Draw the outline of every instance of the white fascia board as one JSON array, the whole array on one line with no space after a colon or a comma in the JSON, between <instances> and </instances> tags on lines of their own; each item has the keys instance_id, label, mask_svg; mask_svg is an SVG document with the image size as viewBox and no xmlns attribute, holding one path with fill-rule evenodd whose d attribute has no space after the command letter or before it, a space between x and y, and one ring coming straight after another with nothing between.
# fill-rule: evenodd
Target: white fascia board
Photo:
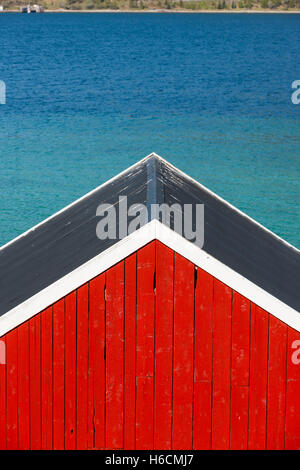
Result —
<instances>
[{"instance_id":1,"label":"white fascia board","mask_svg":"<svg viewBox=\"0 0 300 470\"><path fill-rule=\"evenodd\" d=\"M111 247L71 272L0 317L0 337L45 309L57 301L138 250L150 242L156 239L216 278L263 309L291 327L300 332L300 313L267 292L232 269L216 259L157 220L153 220L115 244Z\"/></svg>"},{"instance_id":2,"label":"white fascia board","mask_svg":"<svg viewBox=\"0 0 300 470\"><path fill-rule=\"evenodd\" d=\"M156 227L156 221L154 220L139 229L82 265L20 304L0 317L0 337L19 325L50 306L57 301L108 269L145 245L155 239Z\"/></svg>"},{"instance_id":3,"label":"white fascia board","mask_svg":"<svg viewBox=\"0 0 300 470\"><path fill-rule=\"evenodd\" d=\"M190 261L246 298L291 327L300 332L300 313L238 273L206 252L184 238L169 228L157 221L156 232L156 238L170 248Z\"/></svg>"}]
</instances>

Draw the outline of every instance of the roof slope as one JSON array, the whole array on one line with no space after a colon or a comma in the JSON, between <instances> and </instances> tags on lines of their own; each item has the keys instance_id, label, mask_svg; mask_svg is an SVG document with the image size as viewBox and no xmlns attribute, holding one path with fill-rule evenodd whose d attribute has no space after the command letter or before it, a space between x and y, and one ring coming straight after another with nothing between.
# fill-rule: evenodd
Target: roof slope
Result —
<instances>
[{"instance_id":1,"label":"roof slope","mask_svg":"<svg viewBox=\"0 0 300 470\"><path fill-rule=\"evenodd\" d=\"M151 203L181 204L205 204L205 239L203 250L267 292L294 309L300 312L300 252L192 179L153 153L127 170L0 249L0 289L1 295L0 316L14 308L40 291L112 246L117 240L99 240L96 236L96 226L99 219L96 215L96 210L99 204L107 203L118 207L119 196L127 196L128 204L141 203L149 207Z\"/></svg>"}]
</instances>

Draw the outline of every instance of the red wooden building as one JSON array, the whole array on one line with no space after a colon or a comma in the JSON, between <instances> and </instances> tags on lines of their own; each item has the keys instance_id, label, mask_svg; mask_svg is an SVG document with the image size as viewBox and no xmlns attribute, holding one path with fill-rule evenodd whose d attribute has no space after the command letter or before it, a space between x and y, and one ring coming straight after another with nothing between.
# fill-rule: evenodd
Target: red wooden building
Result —
<instances>
[{"instance_id":1,"label":"red wooden building","mask_svg":"<svg viewBox=\"0 0 300 470\"><path fill-rule=\"evenodd\" d=\"M0 249L0 340L6 347L6 360L0 366L0 449L300 449L300 256L299 251L157 156L153 154ZM176 205L169 224L157 214L149 218L140 228L120 237L101 239L96 235L100 203L117 209L120 204L120 196L126 196L128 205L139 204L148 208L153 204ZM174 230L175 212L186 204L204 204L204 244L202 248ZM121 226L122 213L116 210L116 227Z\"/></svg>"}]
</instances>

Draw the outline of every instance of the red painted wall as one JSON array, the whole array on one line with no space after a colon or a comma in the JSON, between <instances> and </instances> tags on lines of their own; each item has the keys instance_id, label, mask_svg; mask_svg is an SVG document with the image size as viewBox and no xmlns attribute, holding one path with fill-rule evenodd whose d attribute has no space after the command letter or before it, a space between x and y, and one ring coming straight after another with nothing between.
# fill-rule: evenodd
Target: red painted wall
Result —
<instances>
[{"instance_id":1,"label":"red painted wall","mask_svg":"<svg viewBox=\"0 0 300 470\"><path fill-rule=\"evenodd\" d=\"M159 242L153 242L4 336L7 349L7 365L0 365L0 449L7 449L172 449L300 449L300 366L292 363L293 342L300 339L300 334L287 326Z\"/></svg>"}]
</instances>

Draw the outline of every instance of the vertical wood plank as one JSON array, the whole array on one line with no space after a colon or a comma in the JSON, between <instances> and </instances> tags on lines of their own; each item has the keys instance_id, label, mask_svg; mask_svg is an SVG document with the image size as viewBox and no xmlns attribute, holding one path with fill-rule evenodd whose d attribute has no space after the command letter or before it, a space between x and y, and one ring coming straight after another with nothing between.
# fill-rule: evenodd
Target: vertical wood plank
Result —
<instances>
[{"instance_id":1,"label":"vertical wood plank","mask_svg":"<svg viewBox=\"0 0 300 470\"><path fill-rule=\"evenodd\" d=\"M288 450L300 450L300 422L299 418L300 414L300 399L299 401L300 393L300 333L289 327L288 328L288 337L287 360L287 378L286 401L286 424L285 447Z\"/></svg>"},{"instance_id":2,"label":"vertical wood plank","mask_svg":"<svg viewBox=\"0 0 300 470\"><path fill-rule=\"evenodd\" d=\"M238 386L249 386L249 365L250 343L250 301L241 295L234 291L233 290L232 309L232 384Z\"/></svg>"},{"instance_id":3,"label":"vertical wood plank","mask_svg":"<svg viewBox=\"0 0 300 470\"><path fill-rule=\"evenodd\" d=\"M41 313L42 337L42 378L41 376L42 384L42 450L51 450L53 447L53 357L52 352L53 342L52 329L53 331L52 311L52 307L50 307Z\"/></svg>"},{"instance_id":4,"label":"vertical wood plank","mask_svg":"<svg viewBox=\"0 0 300 470\"><path fill-rule=\"evenodd\" d=\"M18 449L18 398L17 394L18 362L18 332L16 328L6 335L7 359L7 389L6 394L7 398L6 405L6 422L7 426L6 430L7 434L7 450L14 450Z\"/></svg>"},{"instance_id":5,"label":"vertical wood plank","mask_svg":"<svg viewBox=\"0 0 300 470\"><path fill-rule=\"evenodd\" d=\"M76 311L77 296L76 291L66 296L65 301L65 450L74 450L76 447L76 359L77 327L76 320L77 322Z\"/></svg>"},{"instance_id":6,"label":"vertical wood plank","mask_svg":"<svg viewBox=\"0 0 300 470\"><path fill-rule=\"evenodd\" d=\"M77 440L76 445L78 450L86 450L88 447L88 355L89 349L88 345L89 339L89 285L85 284L77 290L77 413L77 434L76 436Z\"/></svg>"},{"instance_id":7,"label":"vertical wood plank","mask_svg":"<svg viewBox=\"0 0 300 470\"><path fill-rule=\"evenodd\" d=\"M89 347L88 360L88 404L87 408L88 418L88 449L93 449L95 446L95 437L94 422L95 408L94 385L94 381L95 359L95 349L97 338L95 337L96 319L96 307L95 296L96 294L94 286L95 281L93 280L89 282L89 331L88 338L89 342L88 347Z\"/></svg>"},{"instance_id":8,"label":"vertical wood plank","mask_svg":"<svg viewBox=\"0 0 300 470\"><path fill-rule=\"evenodd\" d=\"M213 392L212 425L212 449L228 449L230 438L230 411L231 389L231 314L232 292L230 288L215 278L214 283L214 331L213 354Z\"/></svg>"},{"instance_id":9,"label":"vertical wood plank","mask_svg":"<svg viewBox=\"0 0 300 470\"><path fill-rule=\"evenodd\" d=\"M173 376L173 420L172 443L173 449L191 449L193 444L193 377L194 373L193 360L194 356L193 352L194 348L194 265L181 256L175 252L174 290L174 353Z\"/></svg>"},{"instance_id":10,"label":"vertical wood plank","mask_svg":"<svg viewBox=\"0 0 300 470\"><path fill-rule=\"evenodd\" d=\"M137 255L137 329L136 362L136 448L140 450L153 448L153 411L154 389L153 385L154 381L154 330L155 308L154 282L155 268L155 242L152 242L140 250Z\"/></svg>"},{"instance_id":11,"label":"vertical wood plank","mask_svg":"<svg viewBox=\"0 0 300 470\"><path fill-rule=\"evenodd\" d=\"M267 375L268 353L268 329L269 315L261 308L251 303L251 346L250 369L250 387L249 410L249 432L248 449L260 450L265 449L266 443L266 413L267 391Z\"/></svg>"},{"instance_id":12,"label":"vertical wood plank","mask_svg":"<svg viewBox=\"0 0 300 470\"><path fill-rule=\"evenodd\" d=\"M231 422L230 445L230 449L247 449L248 435L248 410L249 388L249 372L250 342L250 301L233 290L232 307L232 381L231 404Z\"/></svg>"},{"instance_id":13,"label":"vertical wood plank","mask_svg":"<svg viewBox=\"0 0 300 470\"><path fill-rule=\"evenodd\" d=\"M174 252L156 240L156 286L155 341L155 391L154 414L154 449L170 449L172 438L172 374L173 352L173 288L174 266Z\"/></svg>"},{"instance_id":14,"label":"vertical wood plank","mask_svg":"<svg viewBox=\"0 0 300 470\"><path fill-rule=\"evenodd\" d=\"M284 449L285 419L286 384L287 336L287 326L276 318L270 315L269 324L269 350L268 373L267 428L267 449L277 450Z\"/></svg>"},{"instance_id":15,"label":"vertical wood plank","mask_svg":"<svg viewBox=\"0 0 300 470\"><path fill-rule=\"evenodd\" d=\"M106 279L106 376L106 447L114 449L123 449L123 443L124 387L124 261L107 270Z\"/></svg>"},{"instance_id":16,"label":"vertical wood plank","mask_svg":"<svg viewBox=\"0 0 300 470\"><path fill-rule=\"evenodd\" d=\"M65 382L64 377L65 373L64 366L64 341L65 343L64 330L65 302L64 298L53 305L53 444L54 450L60 450L64 449L64 392Z\"/></svg>"},{"instance_id":17,"label":"vertical wood plank","mask_svg":"<svg viewBox=\"0 0 300 470\"><path fill-rule=\"evenodd\" d=\"M135 382L136 362L136 254L134 253L125 260L125 341L124 384L124 449L135 449L135 412L136 386Z\"/></svg>"},{"instance_id":18,"label":"vertical wood plank","mask_svg":"<svg viewBox=\"0 0 300 470\"><path fill-rule=\"evenodd\" d=\"M248 414L249 392L249 387L233 385L231 393L231 423L230 446L231 450L247 450L248 432Z\"/></svg>"},{"instance_id":19,"label":"vertical wood plank","mask_svg":"<svg viewBox=\"0 0 300 470\"><path fill-rule=\"evenodd\" d=\"M28 450L30 447L29 405L29 329L29 323L26 322L18 327L18 405L19 423L18 430L19 450Z\"/></svg>"},{"instance_id":20,"label":"vertical wood plank","mask_svg":"<svg viewBox=\"0 0 300 470\"><path fill-rule=\"evenodd\" d=\"M197 277L197 281L195 289L195 339L194 352L195 356L194 361L194 405L193 448L195 449L209 450L211 446L211 391L212 369L212 345L213 331L212 327L213 319L213 277L198 267L196 273Z\"/></svg>"},{"instance_id":21,"label":"vertical wood plank","mask_svg":"<svg viewBox=\"0 0 300 470\"><path fill-rule=\"evenodd\" d=\"M193 448L200 450L209 450L211 447L211 407L212 403L211 396L211 382L205 381L201 382L195 382L194 387L194 429Z\"/></svg>"},{"instance_id":22,"label":"vertical wood plank","mask_svg":"<svg viewBox=\"0 0 300 470\"><path fill-rule=\"evenodd\" d=\"M41 450L41 318L39 314L29 321L30 335L30 446L32 450Z\"/></svg>"},{"instance_id":23,"label":"vertical wood plank","mask_svg":"<svg viewBox=\"0 0 300 470\"><path fill-rule=\"evenodd\" d=\"M90 281L89 292L89 345L90 349L89 358L89 394L88 398L89 402L89 447L99 449L105 448L105 299L104 295L105 285L105 273Z\"/></svg>"},{"instance_id":24,"label":"vertical wood plank","mask_svg":"<svg viewBox=\"0 0 300 470\"><path fill-rule=\"evenodd\" d=\"M4 355L0 364L0 450L5 450L6 448L6 390L6 364L7 360L6 347L6 337L2 336L0 339L1 343L2 352Z\"/></svg>"}]
</instances>

